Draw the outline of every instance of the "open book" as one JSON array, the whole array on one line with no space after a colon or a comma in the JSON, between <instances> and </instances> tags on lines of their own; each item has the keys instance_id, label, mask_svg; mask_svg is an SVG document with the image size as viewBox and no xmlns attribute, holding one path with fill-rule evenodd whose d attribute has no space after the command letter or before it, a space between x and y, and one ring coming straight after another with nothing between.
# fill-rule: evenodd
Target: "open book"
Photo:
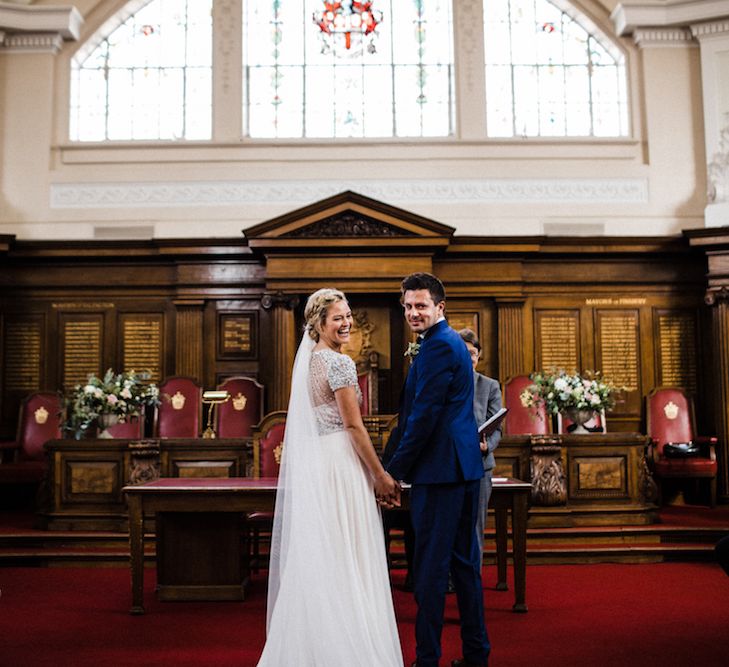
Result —
<instances>
[{"instance_id":1,"label":"open book","mask_svg":"<svg viewBox=\"0 0 729 667\"><path fill-rule=\"evenodd\" d=\"M500 426L508 411L508 408L503 407L480 425L478 429L479 436L489 436Z\"/></svg>"}]
</instances>

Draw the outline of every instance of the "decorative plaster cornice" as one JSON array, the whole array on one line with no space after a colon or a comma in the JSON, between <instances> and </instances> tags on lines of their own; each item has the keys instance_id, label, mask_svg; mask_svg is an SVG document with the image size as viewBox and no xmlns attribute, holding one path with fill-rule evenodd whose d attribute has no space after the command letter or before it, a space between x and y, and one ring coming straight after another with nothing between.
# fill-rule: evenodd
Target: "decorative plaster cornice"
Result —
<instances>
[{"instance_id":1,"label":"decorative plaster cornice","mask_svg":"<svg viewBox=\"0 0 729 667\"><path fill-rule=\"evenodd\" d=\"M667 0L659 4L644 2L621 2L614 9L610 17L614 24L618 35L623 36L631 34L640 27L686 26L697 23L708 22L729 17L729 0Z\"/></svg>"},{"instance_id":2,"label":"decorative plaster cornice","mask_svg":"<svg viewBox=\"0 0 729 667\"><path fill-rule=\"evenodd\" d=\"M6 34L0 45L0 52L45 53L57 53L60 49L63 43L62 37L57 33L23 33L19 34Z\"/></svg>"},{"instance_id":3,"label":"decorative plaster cornice","mask_svg":"<svg viewBox=\"0 0 729 667\"><path fill-rule=\"evenodd\" d=\"M58 33L64 40L78 40L84 20L82 16L74 6L23 6L6 2L0 2L0 27L8 32L33 33Z\"/></svg>"},{"instance_id":4,"label":"decorative plaster cornice","mask_svg":"<svg viewBox=\"0 0 729 667\"><path fill-rule=\"evenodd\" d=\"M0 51L30 53L46 52L55 53L59 50L64 40L78 40L84 19L74 6L28 6L5 2L0 2Z\"/></svg>"},{"instance_id":5,"label":"decorative plaster cornice","mask_svg":"<svg viewBox=\"0 0 729 667\"><path fill-rule=\"evenodd\" d=\"M223 182L94 183L58 183L50 186L50 204L53 209L129 208L209 205L230 206L254 203L305 203L325 198L347 190L353 190L369 197L392 202L503 203L521 204L537 202L560 203L644 203L648 201L648 187L646 179L606 179L501 179L479 180L473 179L418 181L329 181Z\"/></svg>"},{"instance_id":6,"label":"decorative plaster cornice","mask_svg":"<svg viewBox=\"0 0 729 667\"><path fill-rule=\"evenodd\" d=\"M634 42L641 48L654 47L676 47L697 46L690 29L681 27L670 27L668 28L638 28L633 33Z\"/></svg>"},{"instance_id":7,"label":"decorative plaster cornice","mask_svg":"<svg viewBox=\"0 0 729 667\"><path fill-rule=\"evenodd\" d=\"M691 25L691 33L699 40L704 37L723 36L729 35L729 18L712 22Z\"/></svg>"}]
</instances>

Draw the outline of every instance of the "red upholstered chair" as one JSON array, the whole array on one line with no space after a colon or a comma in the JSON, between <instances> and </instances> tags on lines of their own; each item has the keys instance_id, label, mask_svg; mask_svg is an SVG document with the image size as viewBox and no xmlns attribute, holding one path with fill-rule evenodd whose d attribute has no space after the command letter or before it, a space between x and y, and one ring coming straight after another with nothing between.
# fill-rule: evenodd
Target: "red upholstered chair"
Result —
<instances>
[{"instance_id":1,"label":"red upholstered chair","mask_svg":"<svg viewBox=\"0 0 729 667\"><path fill-rule=\"evenodd\" d=\"M683 389L675 387L658 387L650 392L646 399L647 431L652 443L648 446L648 461L654 475L658 480L667 479L682 479L705 480L709 483L710 504L713 508L716 503L717 472L718 468L715 450L717 439L713 437L697 437L693 401ZM689 455L682 455L681 448L697 450ZM677 444L681 446L677 448L665 447L669 444ZM672 455L671 449L678 450Z\"/></svg>"},{"instance_id":2,"label":"red upholstered chair","mask_svg":"<svg viewBox=\"0 0 729 667\"><path fill-rule=\"evenodd\" d=\"M519 395L533 383L527 375L518 375L509 378L505 381L502 390L503 405L509 409L508 417L504 422L504 435L523 435L527 434L542 435L550 434L551 428L551 422L543 405L528 407L523 406Z\"/></svg>"},{"instance_id":3,"label":"red upholstered chair","mask_svg":"<svg viewBox=\"0 0 729 667\"><path fill-rule=\"evenodd\" d=\"M275 411L265 416L263 420L252 429L253 454L253 467L252 474L254 478L277 478L279 473L281 457L284 445L285 426L287 411ZM249 528L249 532L252 548L252 560L257 570L260 556L260 536L262 531L270 531L273 520L273 513L265 511L250 512L246 517Z\"/></svg>"},{"instance_id":4,"label":"red upholstered chair","mask_svg":"<svg viewBox=\"0 0 729 667\"><path fill-rule=\"evenodd\" d=\"M9 443L3 443L2 448L10 460L0 463L0 482L14 484L33 483L42 481L47 467L43 445L50 440L61 438L62 414L61 400L58 394L51 392L32 393L21 402L16 441Z\"/></svg>"},{"instance_id":5,"label":"red upholstered chair","mask_svg":"<svg viewBox=\"0 0 729 667\"><path fill-rule=\"evenodd\" d=\"M231 399L217 406L216 433L219 438L246 438L251 436L253 427L263 418L263 386L251 377L231 377L218 385L217 389L229 391Z\"/></svg>"},{"instance_id":6,"label":"red upholstered chair","mask_svg":"<svg viewBox=\"0 0 729 667\"><path fill-rule=\"evenodd\" d=\"M358 382L363 397L361 409L363 415L374 415L378 414L378 381L379 353L375 351L371 351L366 360L357 363Z\"/></svg>"},{"instance_id":7,"label":"red upholstered chair","mask_svg":"<svg viewBox=\"0 0 729 667\"><path fill-rule=\"evenodd\" d=\"M169 377L159 386L160 394L160 404L157 409L157 417L154 431L157 437L164 438L195 438L199 436L200 432L202 401L202 386L193 379L188 377Z\"/></svg>"},{"instance_id":8,"label":"red upholstered chair","mask_svg":"<svg viewBox=\"0 0 729 667\"><path fill-rule=\"evenodd\" d=\"M593 433L607 433L606 420L604 411L600 412L596 412L594 418L584 424L584 427L589 431ZM563 417L562 413L558 413L557 418L557 432L560 434L567 434L571 433L574 426L573 422L565 414Z\"/></svg>"}]
</instances>

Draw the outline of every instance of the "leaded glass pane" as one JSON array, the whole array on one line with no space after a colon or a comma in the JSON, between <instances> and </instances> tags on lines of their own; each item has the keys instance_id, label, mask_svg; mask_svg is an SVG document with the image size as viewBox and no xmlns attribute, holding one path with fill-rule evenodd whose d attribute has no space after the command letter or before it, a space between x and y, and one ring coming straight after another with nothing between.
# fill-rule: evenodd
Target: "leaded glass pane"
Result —
<instances>
[{"instance_id":1,"label":"leaded glass pane","mask_svg":"<svg viewBox=\"0 0 729 667\"><path fill-rule=\"evenodd\" d=\"M537 66L527 67L519 66L512 69L514 92L514 115L515 133L519 136L539 136L538 71Z\"/></svg>"},{"instance_id":2,"label":"leaded glass pane","mask_svg":"<svg viewBox=\"0 0 729 667\"><path fill-rule=\"evenodd\" d=\"M373 35L360 38L354 33L349 49L343 35L340 41L326 39L311 17L325 7L321 0L278 1L274 0L249 0L244 5L243 52L246 96L244 114L247 134L252 137L269 138L303 137L334 138L449 136L453 133L452 28L450 0L410 0L375 0L372 9L383 14ZM295 103L289 99L282 101L282 81L276 77L261 77L260 72L266 68L279 73L285 65L298 66L304 83L300 88L300 99ZM358 11L359 6L343 1L342 11Z\"/></svg>"},{"instance_id":3,"label":"leaded glass pane","mask_svg":"<svg viewBox=\"0 0 729 667\"><path fill-rule=\"evenodd\" d=\"M490 83L490 90L492 94L486 109L487 113L487 125L489 129L490 136L497 137L508 137L514 135L512 72L510 67L500 65L487 67L487 76Z\"/></svg>"},{"instance_id":4,"label":"leaded glass pane","mask_svg":"<svg viewBox=\"0 0 729 667\"><path fill-rule=\"evenodd\" d=\"M597 32L586 18L581 17L567 0L484 0L484 21L487 135L494 137L523 136L627 136L629 132L626 75L623 55L607 36Z\"/></svg>"},{"instance_id":5,"label":"leaded glass pane","mask_svg":"<svg viewBox=\"0 0 729 667\"><path fill-rule=\"evenodd\" d=\"M70 138L77 141L184 139L210 139L212 135L212 0L153 0L149 2L138 2L139 8L133 13L110 21L79 50L72 64Z\"/></svg>"}]
</instances>

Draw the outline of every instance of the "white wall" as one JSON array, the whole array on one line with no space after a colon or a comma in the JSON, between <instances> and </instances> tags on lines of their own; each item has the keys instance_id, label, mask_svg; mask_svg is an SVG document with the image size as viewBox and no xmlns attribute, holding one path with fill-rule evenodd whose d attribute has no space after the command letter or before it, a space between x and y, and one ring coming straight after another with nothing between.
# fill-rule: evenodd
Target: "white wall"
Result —
<instances>
[{"instance_id":1,"label":"white wall","mask_svg":"<svg viewBox=\"0 0 729 667\"><path fill-rule=\"evenodd\" d=\"M699 51L695 43L637 47L631 37L618 38L628 57L632 103L633 137L625 140L487 140L480 131L472 107L461 110L463 138L426 142L267 142L244 140L237 134L238 123L220 123L214 142L199 144L72 144L66 136L69 58L79 44L67 41L59 54L0 52L0 234L13 234L22 239L80 239L98 236L189 237L240 236L241 229L348 188L453 226L463 235L532 235L577 231L615 235L666 235L705 225L706 183ZM86 19L81 40L99 26L120 2L87 0L75 4ZM460 72L482 72L482 51L463 39L456 46ZM214 92L219 103L216 118L239 118L237 87L224 93L219 77ZM582 0L581 5L606 32L614 31L608 15L616 3L610 0ZM240 39L236 32L216 58L240 78ZM459 0L455 19L462 33L480 9L477 0ZM217 0L216 12L239 12L236 2ZM469 83L478 95L483 86L479 77Z\"/></svg>"}]
</instances>

